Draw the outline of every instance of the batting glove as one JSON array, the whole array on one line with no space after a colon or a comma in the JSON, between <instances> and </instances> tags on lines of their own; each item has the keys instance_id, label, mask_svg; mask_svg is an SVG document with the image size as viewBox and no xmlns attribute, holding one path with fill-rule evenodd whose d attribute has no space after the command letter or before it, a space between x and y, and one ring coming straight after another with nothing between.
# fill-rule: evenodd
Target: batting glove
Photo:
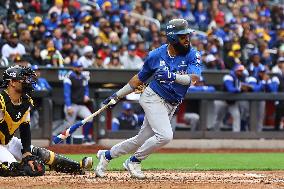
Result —
<instances>
[{"instance_id":1,"label":"batting glove","mask_svg":"<svg viewBox=\"0 0 284 189\"><path fill-rule=\"evenodd\" d=\"M158 72L157 70L154 76L155 79L161 83L171 83L175 81L176 79L176 74L172 72L171 72L168 70L163 70L159 69Z\"/></svg>"},{"instance_id":2,"label":"batting glove","mask_svg":"<svg viewBox=\"0 0 284 189\"><path fill-rule=\"evenodd\" d=\"M107 104L112 100L113 100L113 104L108 106L109 108L113 108L117 103L119 100L119 99L116 93L113 94L109 97L103 101L103 104L107 105L105 104Z\"/></svg>"}]
</instances>

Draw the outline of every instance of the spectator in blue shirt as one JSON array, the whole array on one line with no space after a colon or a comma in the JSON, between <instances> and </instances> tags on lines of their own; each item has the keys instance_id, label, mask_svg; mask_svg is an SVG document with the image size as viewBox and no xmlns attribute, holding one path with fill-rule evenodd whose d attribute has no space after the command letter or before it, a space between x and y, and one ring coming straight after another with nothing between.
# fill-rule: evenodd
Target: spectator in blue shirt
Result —
<instances>
[{"instance_id":1,"label":"spectator in blue shirt","mask_svg":"<svg viewBox=\"0 0 284 189\"><path fill-rule=\"evenodd\" d=\"M279 77L273 76L271 79L267 73L267 71L266 67L260 64L258 67L259 68L256 76L250 76L247 80L247 81L251 87L252 85L252 91L255 92L277 92L278 90L279 84L280 82L278 78ZM266 102L264 101L258 101L257 104L258 108L256 109L258 110L257 117L257 129L258 131L262 131L263 127L263 124L265 116L265 108Z\"/></svg>"},{"instance_id":2,"label":"spectator in blue shirt","mask_svg":"<svg viewBox=\"0 0 284 189\"><path fill-rule=\"evenodd\" d=\"M73 65L73 71L71 71L69 75L64 80L64 92L65 108L64 106L65 117L67 121L70 125L74 124L75 120L76 120L77 116L81 119L85 119L87 117L92 114L88 108L87 108L86 104L90 101L89 94L88 80L87 79L82 73L83 69L83 65L79 62L74 62ZM83 126L84 140L87 143L92 142L93 140L91 136L89 136L91 128L92 128L92 121L89 121Z\"/></svg>"},{"instance_id":3,"label":"spectator in blue shirt","mask_svg":"<svg viewBox=\"0 0 284 189\"><path fill-rule=\"evenodd\" d=\"M204 6L202 1L199 1L197 4L197 9L194 13L195 21L198 25L199 29L203 31L207 31L207 28L210 22L210 18L209 14L205 9L204 11Z\"/></svg>"},{"instance_id":4,"label":"spectator in blue shirt","mask_svg":"<svg viewBox=\"0 0 284 189\"><path fill-rule=\"evenodd\" d=\"M260 54L258 50L259 49L254 49L250 54L251 63L250 63L249 67L249 71L250 75L258 79L259 75L260 74L258 74L260 70L263 66L260 61Z\"/></svg>"},{"instance_id":5,"label":"spectator in blue shirt","mask_svg":"<svg viewBox=\"0 0 284 189\"><path fill-rule=\"evenodd\" d=\"M58 14L56 12L52 12L50 15L50 18L46 18L48 19L44 20L44 24L47 30L51 32L58 27L59 23L58 22Z\"/></svg>"},{"instance_id":6,"label":"spectator in blue shirt","mask_svg":"<svg viewBox=\"0 0 284 189\"><path fill-rule=\"evenodd\" d=\"M122 110L121 114L117 117L113 118L112 123L112 131L125 130L134 130L139 126L138 123L138 115L133 112L133 110L132 105L128 102L124 102L122 105Z\"/></svg>"},{"instance_id":7,"label":"spectator in blue shirt","mask_svg":"<svg viewBox=\"0 0 284 189\"><path fill-rule=\"evenodd\" d=\"M214 106L215 104L216 119L214 125L214 129L218 129L222 126L222 122L226 114L224 113L228 111L231 115L233 119L233 122L232 127L233 132L239 132L241 129L241 110L239 109L246 109L246 103L244 104L237 102L229 100L230 101L224 101L216 100ZM230 73L230 74L225 75L223 79L224 85L224 90L228 92L233 93L247 92L252 90L252 87L248 84L242 81L244 74L245 69L243 65L239 64L236 64ZM248 111L244 111L242 112L247 112ZM246 113L242 114L246 115Z\"/></svg>"}]
</instances>

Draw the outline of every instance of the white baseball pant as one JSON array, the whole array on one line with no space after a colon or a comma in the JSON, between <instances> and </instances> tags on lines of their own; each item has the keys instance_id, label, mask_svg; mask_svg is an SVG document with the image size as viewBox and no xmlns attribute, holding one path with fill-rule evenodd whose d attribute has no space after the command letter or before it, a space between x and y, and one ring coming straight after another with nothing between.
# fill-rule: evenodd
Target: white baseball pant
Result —
<instances>
[{"instance_id":1,"label":"white baseball pant","mask_svg":"<svg viewBox=\"0 0 284 189\"><path fill-rule=\"evenodd\" d=\"M21 149L22 151L22 145L21 140L16 137L13 137L10 142L6 145L0 145L0 162L8 162L10 165L10 163L20 161L22 158L22 154Z\"/></svg>"},{"instance_id":2,"label":"white baseball pant","mask_svg":"<svg viewBox=\"0 0 284 189\"><path fill-rule=\"evenodd\" d=\"M149 87L147 87L141 96L139 102L143 109L144 109L145 115L144 121L138 134L135 136L113 146L110 151L111 157L115 158L125 154L132 153L137 159L142 160L146 159L151 153L168 143L173 139L173 133L172 128L170 122L177 107L167 103Z\"/></svg>"}]
</instances>

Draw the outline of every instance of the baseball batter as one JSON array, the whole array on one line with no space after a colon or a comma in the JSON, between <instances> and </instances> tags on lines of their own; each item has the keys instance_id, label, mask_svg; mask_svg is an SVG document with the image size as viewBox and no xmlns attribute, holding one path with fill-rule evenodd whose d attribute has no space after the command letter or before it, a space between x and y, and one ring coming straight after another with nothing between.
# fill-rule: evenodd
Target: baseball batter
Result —
<instances>
[{"instance_id":1,"label":"baseball batter","mask_svg":"<svg viewBox=\"0 0 284 189\"><path fill-rule=\"evenodd\" d=\"M128 153L133 153L133 155L123 163L124 168L130 172L131 176L142 180L146 177L141 170L141 161L145 159L152 153L171 141L173 137L173 133L170 121L177 107L182 101L190 85L194 85L199 79L201 72L201 66L200 55L198 51L190 46L190 39L192 32L188 25L187 21L183 19L172 19L167 25L166 32L168 43L150 52L144 63L143 68L121 89L111 96L106 99L103 103L107 103L111 100L117 102L128 94L132 92L140 85L144 83L151 78L149 85L144 91L141 96L139 102L145 113L145 118L141 129L137 135L113 146L110 150L99 150L97 154L99 161L95 171L98 177L103 177L108 164L111 159L115 158Z\"/></svg>"},{"instance_id":2,"label":"baseball batter","mask_svg":"<svg viewBox=\"0 0 284 189\"><path fill-rule=\"evenodd\" d=\"M33 85L36 81L35 73L31 68L15 65L17 66L12 66L6 69L3 74L3 80L1 88L5 88L0 93L0 169L0 176L39 176L44 174L45 163L46 164L56 171L60 172L76 174L80 174L84 173L84 169L92 167L92 157L84 157L81 163L72 160L43 148L31 146L30 115L30 110L33 105L33 102L31 98L28 94L33 90ZM13 135L18 128L20 132L20 139ZM22 161L19 164L18 161Z\"/></svg>"}]
</instances>

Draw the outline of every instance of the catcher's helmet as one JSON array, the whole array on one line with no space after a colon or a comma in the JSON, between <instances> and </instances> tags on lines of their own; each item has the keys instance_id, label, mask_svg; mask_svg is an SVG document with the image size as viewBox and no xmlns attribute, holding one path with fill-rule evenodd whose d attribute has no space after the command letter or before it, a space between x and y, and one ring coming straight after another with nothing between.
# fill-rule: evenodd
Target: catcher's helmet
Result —
<instances>
[{"instance_id":1,"label":"catcher's helmet","mask_svg":"<svg viewBox=\"0 0 284 189\"><path fill-rule=\"evenodd\" d=\"M27 89L28 87L29 89L30 90L25 92L30 92L32 89L32 85L36 83L36 75L34 71L29 67L24 67L19 65L15 65L8 68L4 71L3 76L2 87L7 87L10 80L23 80L23 83Z\"/></svg>"},{"instance_id":2,"label":"catcher's helmet","mask_svg":"<svg viewBox=\"0 0 284 189\"><path fill-rule=\"evenodd\" d=\"M170 43L174 43L178 42L178 36L176 35L188 34L192 34L193 30L190 29L188 23L185 19L174 19L170 20L166 27L166 34L167 38Z\"/></svg>"}]
</instances>

